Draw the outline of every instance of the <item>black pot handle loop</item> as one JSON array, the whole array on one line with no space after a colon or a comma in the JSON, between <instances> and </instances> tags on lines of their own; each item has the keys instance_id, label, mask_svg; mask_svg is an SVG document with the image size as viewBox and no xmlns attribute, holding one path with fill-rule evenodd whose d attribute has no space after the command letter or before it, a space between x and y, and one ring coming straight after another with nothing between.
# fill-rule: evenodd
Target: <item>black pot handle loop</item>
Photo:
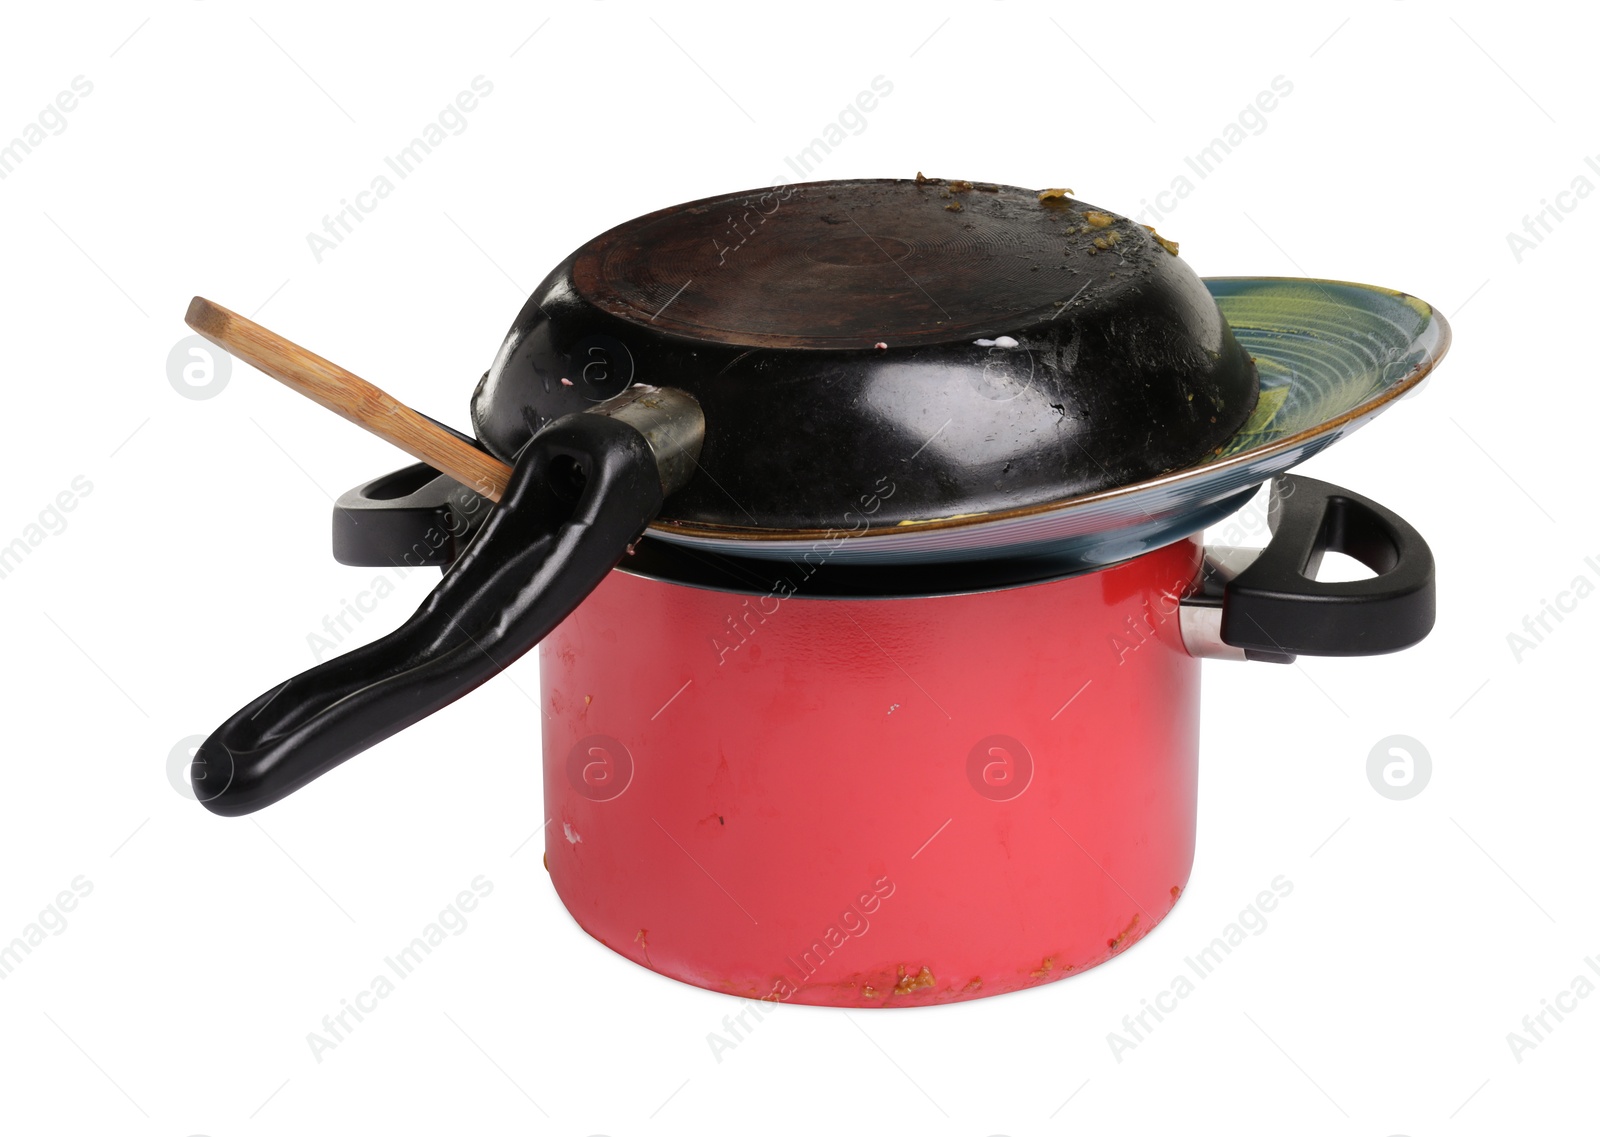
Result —
<instances>
[{"instance_id":1,"label":"black pot handle loop","mask_svg":"<svg viewBox=\"0 0 1600 1137\"><path fill-rule=\"evenodd\" d=\"M1410 524L1382 505L1349 490L1297 475L1281 475L1273 480L1269 509L1270 543L1220 590L1220 639L1249 658L1288 663L1297 655L1358 656L1395 652L1419 643L1433 628L1436 608L1434 559L1426 541ZM1351 556L1377 574L1369 579L1339 582L1314 579L1324 554L1332 550Z\"/></svg>"},{"instance_id":2,"label":"black pot handle loop","mask_svg":"<svg viewBox=\"0 0 1600 1137\"><path fill-rule=\"evenodd\" d=\"M489 499L424 463L416 463L368 481L342 494L332 510L331 548L335 560L342 565L406 569L426 567L447 568L461 556L493 510Z\"/></svg>"},{"instance_id":3,"label":"black pot handle loop","mask_svg":"<svg viewBox=\"0 0 1600 1137\"><path fill-rule=\"evenodd\" d=\"M354 755L444 707L502 671L552 631L610 572L660 509L665 497L686 483L695 466L705 425L693 398L676 390L636 387L586 412L559 419L536 434L521 451L501 502L415 614L390 635L305 671L257 697L219 727L195 753L190 773L197 797L214 813L231 816L253 812L291 793Z\"/></svg>"}]
</instances>

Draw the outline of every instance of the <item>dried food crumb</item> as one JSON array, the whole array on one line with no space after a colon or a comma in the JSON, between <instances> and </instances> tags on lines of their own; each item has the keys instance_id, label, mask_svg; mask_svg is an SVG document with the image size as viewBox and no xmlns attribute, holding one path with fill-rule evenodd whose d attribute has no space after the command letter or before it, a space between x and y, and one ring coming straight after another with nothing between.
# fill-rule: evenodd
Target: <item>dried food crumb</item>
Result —
<instances>
[{"instance_id":1,"label":"dried food crumb","mask_svg":"<svg viewBox=\"0 0 1600 1137\"><path fill-rule=\"evenodd\" d=\"M899 968L899 978L894 989L894 994L908 994L920 988L934 986L935 979L927 966L923 966L916 975L906 975L906 968L902 964Z\"/></svg>"},{"instance_id":2,"label":"dried food crumb","mask_svg":"<svg viewBox=\"0 0 1600 1137\"><path fill-rule=\"evenodd\" d=\"M924 176L920 170L916 173L915 184L919 185L936 184L942 184L944 179L938 178L929 178Z\"/></svg>"},{"instance_id":3,"label":"dried food crumb","mask_svg":"<svg viewBox=\"0 0 1600 1137\"><path fill-rule=\"evenodd\" d=\"M1097 210L1089 210L1084 213L1085 219L1089 225L1095 228L1105 228L1113 224L1116 220L1116 216Z\"/></svg>"},{"instance_id":4,"label":"dried food crumb","mask_svg":"<svg viewBox=\"0 0 1600 1137\"><path fill-rule=\"evenodd\" d=\"M1139 914L1135 913L1125 928L1114 938L1108 940L1108 947L1114 951L1120 949L1137 926L1139 922Z\"/></svg>"},{"instance_id":5,"label":"dried food crumb","mask_svg":"<svg viewBox=\"0 0 1600 1137\"><path fill-rule=\"evenodd\" d=\"M878 341L873 345L875 350L887 350L888 346L886 342L882 341Z\"/></svg>"},{"instance_id":6,"label":"dried food crumb","mask_svg":"<svg viewBox=\"0 0 1600 1137\"><path fill-rule=\"evenodd\" d=\"M1145 225L1144 227L1151 235L1154 240L1166 251L1171 255L1175 257L1179 255L1179 244L1163 237L1151 226Z\"/></svg>"},{"instance_id":7,"label":"dried food crumb","mask_svg":"<svg viewBox=\"0 0 1600 1137\"><path fill-rule=\"evenodd\" d=\"M944 207L947 211L958 212L962 211L963 208L959 201L952 201Z\"/></svg>"},{"instance_id":8,"label":"dried food crumb","mask_svg":"<svg viewBox=\"0 0 1600 1137\"><path fill-rule=\"evenodd\" d=\"M1009 336L1000 336L993 339L978 339L974 341L976 346L985 347L997 347L1005 349L1011 349L1019 346L1019 341Z\"/></svg>"},{"instance_id":9,"label":"dried food crumb","mask_svg":"<svg viewBox=\"0 0 1600 1137\"><path fill-rule=\"evenodd\" d=\"M954 193L971 191L975 185L970 181L956 179L958 180L951 180L948 184L949 190Z\"/></svg>"},{"instance_id":10,"label":"dried food crumb","mask_svg":"<svg viewBox=\"0 0 1600 1137\"><path fill-rule=\"evenodd\" d=\"M569 379L563 376L560 380L561 385L568 387L574 386L573 382Z\"/></svg>"},{"instance_id":11,"label":"dried food crumb","mask_svg":"<svg viewBox=\"0 0 1600 1137\"><path fill-rule=\"evenodd\" d=\"M1064 199L1075 192L1070 188L1051 188L1040 191L1038 195L1038 200L1042 203L1047 201Z\"/></svg>"}]
</instances>

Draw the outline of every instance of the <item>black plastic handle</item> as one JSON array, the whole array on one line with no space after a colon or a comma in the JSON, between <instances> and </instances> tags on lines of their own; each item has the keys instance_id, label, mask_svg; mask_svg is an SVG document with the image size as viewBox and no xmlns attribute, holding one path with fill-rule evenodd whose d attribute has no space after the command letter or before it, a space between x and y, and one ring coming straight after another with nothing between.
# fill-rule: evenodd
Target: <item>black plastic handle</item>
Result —
<instances>
[{"instance_id":1,"label":"black plastic handle","mask_svg":"<svg viewBox=\"0 0 1600 1137\"><path fill-rule=\"evenodd\" d=\"M1380 504L1346 489L1297 475L1281 475L1273 480L1269 510L1270 541L1256 559L1228 583L1223 591L1221 637L1225 643L1244 650L1249 658L1287 659L1297 655L1354 656L1381 654L1408 648L1426 637L1435 622L1434 558L1426 542L1410 524ZM1374 571L1375 577L1347 582L1318 581L1314 578L1325 552L1344 552Z\"/></svg>"},{"instance_id":2,"label":"black plastic handle","mask_svg":"<svg viewBox=\"0 0 1600 1137\"><path fill-rule=\"evenodd\" d=\"M344 565L413 568L428 566L446 568L461 556L492 511L493 504L485 497L421 462L375 478L341 495L332 512L332 549L335 560Z\"/></svg>"},{"instance_id":3,"label":"black plastic handle","mask_svg":"<svg viewBox=\"0 0 1600 1137\"><path fill-rule=\"evenodd\" d=\"M321 664L262 694L221 725L196 752L190 772L196 795L213 813L232 816L253 812L289 794L347 759L460 698L514 662L564 619L603 579L659 510L668 489L651 438L626 421L587 411L547 425L521 452L502 500L418 611L399 629L378 641Z\"/></svg>"}]
</instances>

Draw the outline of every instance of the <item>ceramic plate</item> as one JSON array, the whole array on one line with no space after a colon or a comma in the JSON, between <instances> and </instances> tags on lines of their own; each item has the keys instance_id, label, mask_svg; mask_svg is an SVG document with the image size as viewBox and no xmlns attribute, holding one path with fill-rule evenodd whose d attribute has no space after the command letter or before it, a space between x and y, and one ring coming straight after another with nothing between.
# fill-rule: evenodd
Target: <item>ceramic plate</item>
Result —
<instances>
[{"instance_id":1,"label":"ceramic plate","mask_svg":"<svg viewBox=\"0 0 1600 1137\"><path fill-rule=\"evenodd\" d=\"M1312 279L1231 277L1204 281L1239 341L1255 359L1262 383L1257 411L1236 436L1204 463L1136 484L1008 513L821 540L816 538L722 539L650 529L651 537L737 556L789 560L805 557L860 563L975 560L997 555L1047 557L1065 566L1094 567L1127 559L1213 524L1244 504L1263 481L1302 462L1359 427L1421 383L1449 346L1450 327L1429 304L1404 293L1368 285Z\"/></svg>"}]
</instances>

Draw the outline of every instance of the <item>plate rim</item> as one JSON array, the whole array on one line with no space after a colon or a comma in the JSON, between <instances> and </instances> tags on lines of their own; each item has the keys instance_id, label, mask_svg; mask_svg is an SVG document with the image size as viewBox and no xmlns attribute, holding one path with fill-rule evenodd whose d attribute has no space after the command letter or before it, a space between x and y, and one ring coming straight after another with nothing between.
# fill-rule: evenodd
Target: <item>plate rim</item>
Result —
<instances>
[{"instance_id":1,"label":"plate rim","mask_svg":"<svg viewBox=\"0 0 1600 1137\"><path fill-rule=\"evenodd\" d=\"M1402 379L1365 401L1336 416L1264 446L1248 449L1211 462L1093 493L1010 509L914 521L892 526L852 530L833 528L779 529L720 524L651 522L646 532L665 540L694 539L785 545L819 541L879 539L971 527L1101 506L1143 493L1165 489L1207 475L1232 471L1304 446L1375 415L1417 387L1447 354L1453 338L1449 322L1436 306L1411 293L1383 286L1328 278L1277 276L1226 275L1200 278L1210 290L1211 284L1245 283L1287 285L1327 285L1382 294L1401 300L1414 300L1426 306L1428 313L1424 334L1413 338L1412 344L1419 344L1428 332L1434 333L1425 355ZM1329 296L1331 305L1348 306Z\"/></svg>"}]
</instances>

